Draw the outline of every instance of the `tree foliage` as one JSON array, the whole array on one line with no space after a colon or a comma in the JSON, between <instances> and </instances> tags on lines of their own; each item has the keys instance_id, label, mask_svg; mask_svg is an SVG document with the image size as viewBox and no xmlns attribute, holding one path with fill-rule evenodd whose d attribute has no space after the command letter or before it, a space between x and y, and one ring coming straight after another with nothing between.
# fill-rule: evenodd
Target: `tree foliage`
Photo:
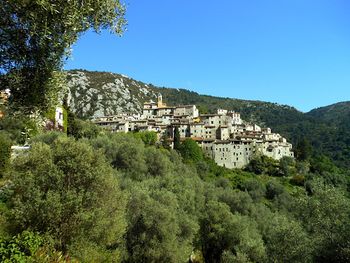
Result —
<instances>
[{"instance_id":1,"label":"tree foliage","mask_svg":"<svg viewBox=\"0 0 350 263\"><path fill-rule=\"evenodd\" d=\"M50 103L51 96L57 92L57 81L61 83L56 72L61 68L62 62L70 47L84 31L92 28L96 31L106 28L110 28L112 32L122 33L125 23L124 17L125 7L119 0L99 0L81 1L75 0L67 2L62 0L56 1L47 0L23 1L6 1L1 2L0 11L0 78L2 88L10 88L12 95L12 103L19 107L29 110L47 108Z\"/></svg>"},{"instance_id":2,"label":"tree foliage","mask_svg":"<svg viewBox=\"0 0 350 263\"><path fill-rule=\"evenodd\" d=\"M194 140L190 139L187 139L183 141L179 149L182 156L185 160L197 162L203 159L203 152L202 150Z\"/></svg>"},{"instance_id":3,"label":"tree foliage","mask_svg":"<svg viewBox=\"0 0 350 263\"><path fill-rule=\"evenodd\" d=\"M174 140L173 138L174 148L176 150L180 150L181 146L180 137L179 129L180 128L176 127L174 129Z\"/></svg>"},{"instance_id":4,"label":"tree foliage","mask_svg":"<svg viewBox=\"0 0 350 263\"><path fill-rule=\"evenodd\" d=\"M201 223L201 237L203 244L203 254L206 262L220 262L226 251L232 252L232 258L243 257L251 261L262 261L265 257L265 250L262 238L253 222L246 217L243 217L237 214L232 214L228 206L219 202L210 201L207 205L206 210L207 212Z\"/></svg>"},{"instance_id":5,"label":"tree foliage","mask_svg":"<svg viewBox=\"0 0 350 263\"><path fill-rule=\"evenodd\" d=\"M0 178L3 176L4 172L8 169L10 161L11 153L11 146L12 144L10 139L6 132L1 132L0 130Z\"/></svg>"},{"instance_id":6,"label":"tree foliage","mask_svg":"<svg viewBox=\"0 0 350 263\"><path fill-rule=\"evenodd\" d=\"M144 131L142 132L138 132L134 133L134 136L141 139L145 145L149 145L149 146L153 145L154 146L158 140L157 133L152 131Z\"/></svg>"},{"instance_id":7,"label":"tree foliage","mask_svg":"<svg viewBox=\"0 0 350 263\"><path fill-rule=\"evenodd\" d=\"M312 147L309 141L305 138L304 138L300 140L296 146L295 152L297 160L304 161L310 158L312 151Z\"/></svg>"},{"instance_id":8,"label":"tree foliage","mask_svg":"<svg viewBox=\"0 0 350 263\"><path fill-rule=\"evenodd\" d=\"M111 246L118 248L122 243L122 237L125 227L124 217L125 201L124 195L118 187L118 182L115 177L113 171L100 153L93 150L89 145L66 138L58 138L51 146L41 143L34 143L29 154L17 157L12 176L13 184L13 192L10 197L11 218L14 231L21 231L29 228L42 233L47 233L55 239L56 248L66 251L69 246L82 239L88 242L95 242L106 248Z\"/></svg>"},{"instance_id":9,"label":"tree foliage","mask_svg":"<svg viewBox=\"0 0 350 263\"><path fill-rule=\"evenodd\" d=\"M68 114L68 121L67 134L76 138L77 139L85 138L90 139L96 138L99 133L100 133L101 129L96 124L90 123L92 122L82 120L75 117L75 115L70 112Z\"/></svg>"},{"instance_id":10,"label":"tree foliage","mask_svg":"<svg viewBox=\"0 0 350 263\"><path fill-rule=\"evenodd\" d=\"M134 134L101 134L91 138L72 138L52 132L43 134L31 140L32 149L18 156L9 168L8 181L0 185L0 215L2 242L7 259L23 252L24 256L40 262L42 254L50 254L53 260L70 257L86 262L187 262L190 257L197 262L349 262L349 245L350 215L347 180L341 181L333 180L335 175L346 178L344 171L333 166L329 159L322 157L312 157L308 161L298 162L288 159L271 163L269 159L263 160L263 173L259 175L245 171L228 169L217 165L210 159L186 159L176 151L150 146ZM26 230L40 233L43 242L32 256L21 244L13 253L8 250L12 240L9 235L17 236ZM304 175L305 184L291 185L291 175ZM193 140L188 148L189 157L196 152L198 146ZM274 171L283 171L282 175Z\"/></svg>"}]
</instances>

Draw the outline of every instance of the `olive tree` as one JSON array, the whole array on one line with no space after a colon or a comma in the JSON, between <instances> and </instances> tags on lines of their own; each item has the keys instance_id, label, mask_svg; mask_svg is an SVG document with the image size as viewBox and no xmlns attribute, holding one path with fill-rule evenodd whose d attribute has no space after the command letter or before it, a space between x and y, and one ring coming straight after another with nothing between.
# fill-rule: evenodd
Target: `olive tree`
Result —
<instances>
[{"instance_id":1,"label":"olive tree","mask_svg":"<svg viewBox=\"0 0 350 263\"><path fill-rule=\"evenodd\" d=\"M32 148L28 153L16 158L11 178L13 185L13 192L9 199L10 215L14 233L29 229L50 235L55 240L56 248L65 252L72 245L79 247L75 242L81 242L95 244L98 248L121 248L125 229L125 222L124 215L126 199L118 184L114 171L106 161L102 153L95 151L88 144L69 138L60 137L50 145L42 143L33 143Z\"/></svg>"},{"instance_id":2,"label":"olive tree","mask_svg":"<svg viewBox=\"0 0 350 263\"><path fill-rule=\"evenodd\" d=\"M62 75L56 72L61 69L64 58L68 55L70 46L75 42L82 33L91 28L98 32L102 29L108 29L118 34L122 33L126 23L124 18L125 6L118 0L88 0L84 1L76 0L67 1L63 0L34 0L30 1L22 0L3 0L0 6L0 73L1 89L10 88L14 105L28 111L50 107L50 99L56 94L62 80Z\"/></svg>"}]
</instances>

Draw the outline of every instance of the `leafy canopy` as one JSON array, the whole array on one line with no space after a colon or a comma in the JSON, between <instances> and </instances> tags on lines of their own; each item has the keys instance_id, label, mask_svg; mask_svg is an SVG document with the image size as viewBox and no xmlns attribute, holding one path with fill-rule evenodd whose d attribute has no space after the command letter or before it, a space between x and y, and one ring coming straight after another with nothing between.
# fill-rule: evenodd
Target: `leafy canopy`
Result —
<instances>
[{"instance_id":1,"label":"leafy canopy","mask_svg":"<svg viewBox=\"0 0 350 263\"><path fill-rule=\"evenodd\" d=\"M113 170L99 151L94 151L91 146L83 142L77 142L71 138L58 137L50 146L40 142L32 144L32 148L29 153L16 158L12 174L13 190L9 199L9 205L11 209L10 218L16 233L28 229L49 234L55 240L56 248L65 251L78 240L86 242L96 242L106 247L110 246L119 247L125 227L124 217L125 197L120 189Z\"/></svg>"},{"instance_id":2,"label":"leafy canopy","mask_svg":"<svg viewBox=\"0 0 350 263\"><path fill-rule=\"evenodd\" d=\"M69 1L59 0L20 0L12 1L6 0L1 2L0 11L0 78L2 89L10 88L14 105L26 110L47 109L50 103L50 98L56 94L60 78L55 71L61 69L63 58L68 55L70 47L84 31L92 28L97 32L108 27L113 32L121 34L126 23L124 18L125 6L118 0L89 0L85 1L73 0Z\"/></svg>"}]
</instances>

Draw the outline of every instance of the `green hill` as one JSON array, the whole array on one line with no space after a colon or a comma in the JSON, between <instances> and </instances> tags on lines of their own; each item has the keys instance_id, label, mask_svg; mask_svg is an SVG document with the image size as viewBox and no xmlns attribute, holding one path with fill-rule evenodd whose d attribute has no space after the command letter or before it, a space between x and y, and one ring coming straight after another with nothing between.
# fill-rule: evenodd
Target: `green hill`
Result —
<instances>
[{"instance_id":1,"label":"green hill","mask_svg":"<svg viewBox=\"0 0 350 263\"><path fill-rule=\"evenodd\" d=\"M111 115L126 111L131 112L140 112L144 101L156 98L159 93L168 104L196 104L202 112L213 112L218 108L233 110L240 112L244 120L270 127L276 132L280 133L295 145L304 137L313 144L314 152L330 156L339 166L350 167L350 102L344 102L313 110L307 113L303 113L290 106L267 102L217 97L199 94L190 90L159 87L138 81L123 75L105 72L94 72L82 70L73 70L68 72L68 77L71 94L71 106L74 112L81 118L89 118L94 116Z\"/></svg>"}]
</instances>

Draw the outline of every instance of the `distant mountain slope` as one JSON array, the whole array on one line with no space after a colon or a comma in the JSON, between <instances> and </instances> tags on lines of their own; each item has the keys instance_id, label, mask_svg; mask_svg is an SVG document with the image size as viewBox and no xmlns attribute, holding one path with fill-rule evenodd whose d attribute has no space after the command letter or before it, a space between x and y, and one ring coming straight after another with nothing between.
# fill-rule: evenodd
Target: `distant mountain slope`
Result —
<instances>
[{"instance_id":1,"label":"distant mountain slope","mask_svg":"<svg viewBox=\"0 0 350 263\"><path fill-rule=\"evenodd\" d=\"M347 119L349 119L350 113L350 102L348 101L346 102L341 102L327 106L314 109L307 113L307 115L319 120L327 122L333 122L337 123L342 122Z\"/></svg>"},{"instance_id":2,"label":"distant mountain slope","mask_svg":"<svg viewBox=\"0 0 350 263\"><path fill-rule=\"evenodd\" d=\"M274 127L299 121L304 118L304 114L292 107L275 103L227 98L216 97L212 96L203 95L183 89L157 88L157 90L163 95L163 99L171 104L196 104L202 111L215 112L217 108L222 108L230 110L234 110L241 113L242 117L244 120L263 125Z\"/></svg>"},{"instance_id":3,"label":"distant mountain slope","mask_svg":"<svg viewBox=\"0 0 350 263\"><path fill-rule=\"evenodd\" d=\"M328 106L315 109L307 113L306 115L314 120L318 123L323 123L327 128L323 130L316 131L315 134L318 134L317 138L318 142L322 146L321 150L328 153L335 160L340 164L345 166L350 167L350 102L342 102L334 104Z\"/></svg>"},{"instance_id":4,"label":"distant mountain slope","mask_svg":"<svg viewBox=\"0 0 350 263\"><path fill-rule=\"evenodd\" d=\"M314 147L315 151L326 155L330 157L342 166L350 167L350 102L344 102L313 110L308 113L303 113L290 106L260 101L252 101L203 95L183 89L174 89L155 86L151 84L146 84L123 75L106 72L94 72L82 70L68 71L68 78L71 96L71 108L80 118L89 118L94 116L111 115L122 112L141 112L143 103L151 99L155 100L160 92L164 101L170 105L183 104L196 104L202 112L213 112L218 108L239 111L244 119L265 126L271 127L275 132L279 132L295 145L303 137L308 139Z\"/></svg>"}]
</instances>

